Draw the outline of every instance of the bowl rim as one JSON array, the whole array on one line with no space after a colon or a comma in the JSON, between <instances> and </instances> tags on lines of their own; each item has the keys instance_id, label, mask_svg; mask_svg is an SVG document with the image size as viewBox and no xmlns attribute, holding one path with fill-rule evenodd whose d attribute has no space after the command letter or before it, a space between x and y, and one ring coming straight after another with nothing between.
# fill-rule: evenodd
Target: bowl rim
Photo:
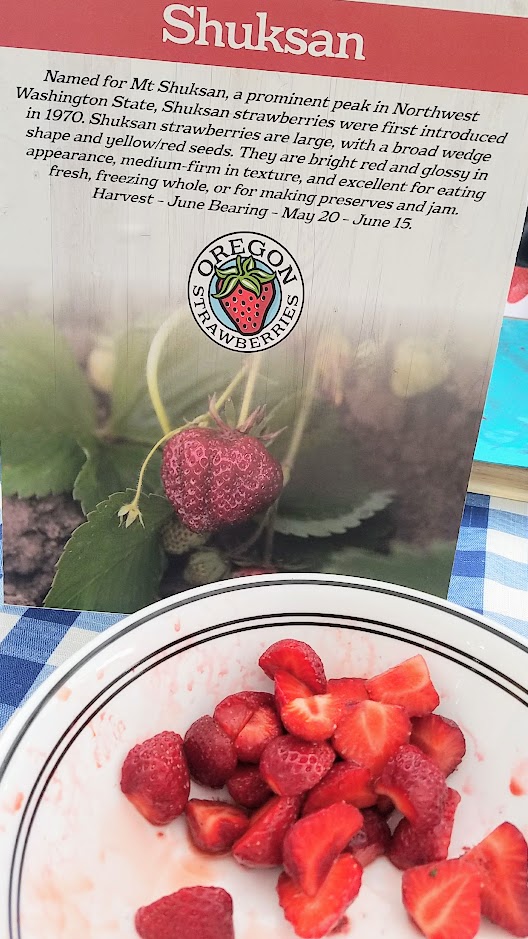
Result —
<instances>
[{"instance_id":1,"label":"bowl rim","mask_svg":"<svg viewBox=\"0 0 528 939\"><path fill-rule=\"evenodd\" d=\"M391 596L397 596L445 612L495 635L528 654L528 641L521 635L489 618L441 598L409 588L381 581L343 575L308 573L256 575L231 579L193 588L156 602L130 615L110 626L73 654L38 686L25 703L18 708L0 733L0 786L14 752L23 739L27 729L42 708L64 682L71 678L82 665L116 639L162 614L183 607L203 598L231 592L277 585L311 585L348 587Z\"/></svg>"}]
</instances>

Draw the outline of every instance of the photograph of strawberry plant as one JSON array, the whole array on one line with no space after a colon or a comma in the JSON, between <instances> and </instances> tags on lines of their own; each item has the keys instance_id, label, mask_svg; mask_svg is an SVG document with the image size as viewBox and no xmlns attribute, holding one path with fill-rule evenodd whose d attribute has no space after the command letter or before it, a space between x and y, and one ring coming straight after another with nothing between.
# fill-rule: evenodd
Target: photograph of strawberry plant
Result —
<instances>
[{"instance_id":1,"label":"photograph of strawberry plant","mask_svg":"<svg viewBox=\"0 0 528 939\"><path fill-rule=\"evenodd\" d=\"M101 325L82 342L77 331L57 330L47 318L3 317L0 345L0 419L4 531L5 599L6 603L126 613L189 587L258 571L334 573L372 577L446 596L469 469L468 450L455 446L456 440L476 438L480 414L472 383L472 367L462 355L449 357L427 337L375 342L321 327L319 337L300 325L288 339L269 351L245 355L220 348L203 336L184 306L166 321L113 334Z\"/></svg>"}]
</instances>

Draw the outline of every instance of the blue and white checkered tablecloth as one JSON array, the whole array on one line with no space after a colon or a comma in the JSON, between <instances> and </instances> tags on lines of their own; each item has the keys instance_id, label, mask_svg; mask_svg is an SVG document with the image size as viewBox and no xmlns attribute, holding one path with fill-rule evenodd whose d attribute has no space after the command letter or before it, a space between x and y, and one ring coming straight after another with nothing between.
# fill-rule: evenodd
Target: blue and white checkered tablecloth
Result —
<instances>
[{"instance_id":1,"label":"blue and white checkered tablecloth","mask_svg":"<svg viewBox=\"0 0 528 939\"><path fill-rule=\"evenodd\" d=\"M459 536L449 594L450 600L507 626L528 638L528 504L468 494ZM88 641L124 617L119 615L3 606L0 610L0 729L41 682Z\"/></svg>"}]
</instances>

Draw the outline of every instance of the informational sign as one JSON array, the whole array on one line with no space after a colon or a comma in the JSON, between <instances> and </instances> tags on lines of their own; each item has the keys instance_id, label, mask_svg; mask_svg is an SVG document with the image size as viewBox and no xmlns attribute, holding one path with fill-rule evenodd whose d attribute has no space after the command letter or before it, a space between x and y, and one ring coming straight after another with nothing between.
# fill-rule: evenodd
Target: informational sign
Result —
<instances>
[{"instance_id":1,"label":"informational sign","mask_svg":"<svg viewBox=\"0 0 528 939\"><path fill-rule=\"evenodd\" d=\"M213 0L203 5L161 2L4 0L0 33L1 212L0 217L0 408L6 600L13 603L127 612L187 587L254 570L333 572L375 578L445 595L481 415L526 207L528 168L528 17L515 14L518 3L473 3L471 12L436 7L336 0Z\"/></svg>"}]
</instances>

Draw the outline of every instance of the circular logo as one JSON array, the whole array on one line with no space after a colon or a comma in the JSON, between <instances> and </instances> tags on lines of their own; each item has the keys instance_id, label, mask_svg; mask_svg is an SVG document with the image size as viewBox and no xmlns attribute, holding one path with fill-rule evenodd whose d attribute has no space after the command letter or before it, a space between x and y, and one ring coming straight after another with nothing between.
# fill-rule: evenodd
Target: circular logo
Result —
<instances>
[{"instance_id":1,"label":"circular logo","mask_svg":"<svg viewBox=\"0 0 528 939\"><path fill-rule=\"evenodd\" d=\"M237 232L219 237L205 248L196 259L191 270L188 286L188 297L192 315L201 329L212 341L225 348L244 353L260 351L275 346L290 334L300 318L304 301L304 286L301 272L294 258L286 248L273 238L252 232Z\"/></svg>"}]
</instances>

